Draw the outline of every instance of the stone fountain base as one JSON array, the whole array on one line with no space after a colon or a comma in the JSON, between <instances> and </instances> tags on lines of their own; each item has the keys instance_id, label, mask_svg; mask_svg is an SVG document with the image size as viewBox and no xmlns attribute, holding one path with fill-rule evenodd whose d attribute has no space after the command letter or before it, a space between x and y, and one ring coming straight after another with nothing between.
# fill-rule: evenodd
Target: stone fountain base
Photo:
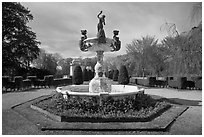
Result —
<instances>
[{"instance_id":1,"label":"stone fountain base","mask_svg":"<svg viewBox=\"0 0 204 137\"><path fill-rule=\"evenodd\" d=\"M95 77L90 81L89 86L89 92L94 93L106 92L110 93L111 91L111 87L110 80L108 78L104 77Z\"/></svg>"}]
</instances>

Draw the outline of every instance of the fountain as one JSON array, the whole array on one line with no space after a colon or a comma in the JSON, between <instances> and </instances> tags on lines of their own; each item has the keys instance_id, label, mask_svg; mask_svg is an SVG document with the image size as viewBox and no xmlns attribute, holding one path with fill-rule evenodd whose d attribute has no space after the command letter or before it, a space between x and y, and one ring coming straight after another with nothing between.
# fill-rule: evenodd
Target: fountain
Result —
<instances>
[{"instance_id":1,"label":"fountain","mask_svg":"<svg viewBox=\"0 0 204 137\"><path fill-rule=\"evenodd\" d=\"M86 52L96 52L97 56L97 62L94 69L95 69L95 76L90 82L88 86L89 92L75 92L67 90L62 90L61 86L57 88L56 91L62 93L66 99L68 95L72 95L91 96L103 96L107 95L112 96L117 96L141 93L144 93L144 89L140 89L136 86L113 85L109 84L111 83L109 79L105 77L104 72L103 64L103 60L104 52L112 52L119 51L121 47L121 41L120 41L118 36L119 32L118 30L114 30L113 33L113 38L110 38L106 37L104 29L105 21L105 15L101 15L103 11L100 11L100 12L97 16L99 20L97 27L97 36L92 38L87 38L87 30L81 30L81 39L79 43L80 49L81 51ZM84 85L72 85L70 86L79 87L87 87Z\"/></svg>"}]
</instances>

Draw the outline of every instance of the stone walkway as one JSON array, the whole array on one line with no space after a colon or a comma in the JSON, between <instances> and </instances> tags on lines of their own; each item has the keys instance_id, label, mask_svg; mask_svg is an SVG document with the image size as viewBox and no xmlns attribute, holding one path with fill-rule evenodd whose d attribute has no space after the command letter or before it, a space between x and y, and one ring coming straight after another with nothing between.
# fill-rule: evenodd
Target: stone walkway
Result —
<instances>
[{"instance_id":1,"label":"stone walkway","mask_svg":"<svg viewBox=\"0 0 204 137\"><path fill-rule=\"evenodd\" d=\"M170 99L177 103L190 106L188 110L183 113L172 125L169 129L169 131L165 133L155 132L128 132L114 133L117 134L175 134L173 135L181 134L190 135L188 134L201 135L202 133L202 91L188 90L184 90L180 91L173 89L151 88L145 89L145 93L148 94L159 96ZM19 115L14 111L10 108L13 106L20 103L39 97L43 95L47 95L51 94L54 90L55 89L37 89L39 90L34 90L26 92L12 93L2 94L2 134L28 134L65 134L115 134L113 133L103 132L69 131L58 131L54 132L50 131L50 132L41 131L32 123L24 118L24 117Z\"/></svg>"}]
</instances>

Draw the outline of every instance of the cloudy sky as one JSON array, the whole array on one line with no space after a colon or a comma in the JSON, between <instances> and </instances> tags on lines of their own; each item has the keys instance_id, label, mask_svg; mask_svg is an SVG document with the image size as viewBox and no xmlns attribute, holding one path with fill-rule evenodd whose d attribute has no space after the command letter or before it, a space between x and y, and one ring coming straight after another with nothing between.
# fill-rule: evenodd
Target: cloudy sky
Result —
<instances>
[{"instance_id":1,"label":"cloudy sky","mask_svg":"<svg viewBox=\"0 0 204 137\"><path fill-rule=\"evenodd\" d=\"M88 32L88 37L95 37L97 32L97 25L98 21L97 16L101 9L106 16L106 24L104 28L105 29L106 37L112 38L112 30L117 29L120 31L119 36L122 43L122 46L120 51L113 53L109 53L105 55L109 56L111 55L114 56L126 53L126 44L130 43L134 38L139 39L143 36L149 35L150 36L154 36L155 38L160 40L168 35L165 31L161 31L160 28L165 22L175 23L179 32L187 31L196 24L192 22L190 17L194 3L186 2L179 3L177 2L172 3L146 2L147 3L132 2L128 3L124 2L120 2L112 3L108 2L104 3L100 2L92 3L94 2L79 2L75 3L71 2L23 2L22 4L30 10L32 15L34 16L34 20L28 24L37 35L37 38L41 43L40 47L51 53L57 53L61 54L64 58L71 57L90 57L95 55L95 53L84 52L80 51L78 44L81 36L80 30L85 28Z\"/></svg>"}]
</instances>

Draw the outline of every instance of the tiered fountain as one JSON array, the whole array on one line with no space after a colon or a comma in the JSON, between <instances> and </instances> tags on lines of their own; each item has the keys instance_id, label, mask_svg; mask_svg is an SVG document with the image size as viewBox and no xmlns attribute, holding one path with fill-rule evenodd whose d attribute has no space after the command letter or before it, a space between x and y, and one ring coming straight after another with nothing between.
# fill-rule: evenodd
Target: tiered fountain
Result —
<instances>
[{"instance_id":1,"label":"tiered fountain","mask_svg":"<svg viewBox=\"0 0 204 137\"><path fill-rule=\"evenodd\" d=\"M113 85L111 85L109 79L105 77L104 73L103 62L103 57L104 52L112 52L120 50L121 45L121 41L120 41L118 36L119 32L118 30L114 30L113 33L113 38L107 38L105 34L104 28L103 28L105 24L105 15L101 15L102 11L97 15L99 22L97 26L97 36L92 38L87 38L87 30L81 30L81 34L82 34L80 42L79 41L80 50L84 52L96 52L97 54L97 62L94 69L95 69L95 76L90 82L88 86L89 86L89 92L85 93L79 92L78 93L67 90L63 91L62 88L58 87L57 91L62 93L65 95L65 99L67 94L72 95L94 96L101 96L105 94L105 95L116 96L134 94L140 93L144 93L144 89L140 89L136 86ZM79 85L73 85L76 86L81 86Z\"/></svg>"},{"instance_id":2,"label":"tiered fountain","mask_svg":"<svg viewBox=\"0 0 204 137\"><path fill-rule=\"evenodd\" d=\"M117 51L120 49L121 43L118 36L117 38L117 36L119 32L120 31L114 30L113 33L114 34L113 39L105 37L105 32L103 28L103 25L105 25L105 15L99 16L102 14L102 10L98 15L99 22L97 28L98 32L97 33L97 37L91 38L87 38L86 33L88 32L85 30L81 30L82 37L79 45L80 45L80 49L85 52L88 51L97 53L97 63L95 66L95 76L91 81L89 84L89 92L111 92L111 86L109 81L108 78L106 78L104 74L103 61L104 52L110 52Z\"/></svg>"}]
</instances>

